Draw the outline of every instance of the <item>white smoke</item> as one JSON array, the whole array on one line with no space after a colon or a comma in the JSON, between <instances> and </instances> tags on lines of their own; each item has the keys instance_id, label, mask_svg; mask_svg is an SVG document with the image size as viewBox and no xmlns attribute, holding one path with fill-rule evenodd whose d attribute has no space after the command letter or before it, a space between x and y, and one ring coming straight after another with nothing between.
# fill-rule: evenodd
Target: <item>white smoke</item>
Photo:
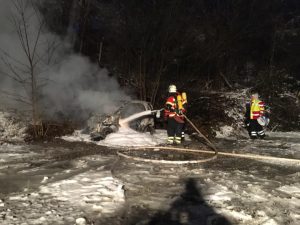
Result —
<instances>
[{"instance_id":1,"label":"white smoke","mask_svg":"<svg viewBox=\"0 0 300 225\"><path fill-rule=\"evenodd\" d=\"M113 78L108 76L108 71L105 69L99 69L97 65L91 63L88 59L78 55L68 55L61 63L59 66L53 68L49 71L51 80L44 89L44 92L47 97L49 106L47 109L54 113L50 106L55 105L55 111L71 113L77 117L81 114L87 115L87 113L92 112L110 113L116 109L116 106L120 104L120 100L128 100L127 95L121 90L117 81Z\"/></svg>"},{"instance_id":2,"label":"white smoke","mask_svg":"<svg viewBox=\"0 0 300 225\"><path fill-rule=\"evenodd\" d=\"M121 101L129 99L125 92L121 90L116 79L109 76L107 69L101 69L86 58L77 54L73 54L71 49L67 47L70 44L64 42L61 38L43 28L37 42L36 63L35 71L38 78L40 104L43 114L52 116L56 113L60 113L66 115L78 118L85 118L89 112L110 113L119 105ZM0 74L0 105L10 107L16 107L24 109L30 107L23 102L30 102L30 82L28 72L28 60L20 42L20 37L13 22L20 17L13 4L14 0L0 0ZM28 33L29 46L33 51L42 18L29 4L25 11ZM18 74L24 82L17 82L12 78L16 75L14 72ZM15 0L27 4L30 0ZM25 29L21 25L20 29Z\"/></svg>"}]
</instances>

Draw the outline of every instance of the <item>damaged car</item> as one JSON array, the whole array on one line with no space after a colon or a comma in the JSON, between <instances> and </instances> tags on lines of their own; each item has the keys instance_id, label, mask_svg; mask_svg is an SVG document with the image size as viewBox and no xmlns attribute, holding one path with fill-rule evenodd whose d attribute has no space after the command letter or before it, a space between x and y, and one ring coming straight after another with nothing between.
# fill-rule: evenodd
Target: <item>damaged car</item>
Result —
<instances>
[{"instance_id":1,"label":"damaged car","mask_svg":"<svg viewBox=\"0 0 300 225\"><path fill-rule=\"evenodd\" d=\"M140 112L147 111L153 111L153 106L148 102L135 100L137 101L132 101L124 103L120 108L113 113L109 115L105 114L93 114L87 122L87 127L86 132L90 133L91 140L95 141L99 141L105 139L108 134L113 133L118 131L120 126L119 121L132 115ZM155 123L153 113L136 119L128 123L129 127L139 132L149 132L153 134L155 130Z\"/></svg>"}]
</instances>

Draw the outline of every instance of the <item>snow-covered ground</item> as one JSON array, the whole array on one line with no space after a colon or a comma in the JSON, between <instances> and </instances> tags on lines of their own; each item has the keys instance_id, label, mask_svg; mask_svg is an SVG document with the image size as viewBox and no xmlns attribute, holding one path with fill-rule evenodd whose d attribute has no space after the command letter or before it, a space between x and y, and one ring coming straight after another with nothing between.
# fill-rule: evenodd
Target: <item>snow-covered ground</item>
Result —
<instances>
[{"instance_id":1,"label":"snow-covered ground","mask_svg":"<svg viewBox=\"0 0 300 225\"><path fill-rule=\"evenodd\" d=\"M300 224L300 164L284 164L255 160L221 157L214 161L194 166L166 166L120 160L114 155L91 155L63 161L49 161L40 165L34 166L31 162L41 162L45 153L56 149L42 149L37 153L38 146L29 146L1 145L0 150L0 191L1 198L0 207L0 225L25 224L75 224L81 220L85 220L87 224L118 224L147 224L153 217L156 211L176 213L182 214L181 219L189 222L188 224L201 224L198 220L203 217L198 215L204 207L202 201L181 201L186 190L187 179L195 180L195 187L209 207L213 209L215 214L226 217L231 224L252 225L280 225L285 224L296 225ZM220 150L230 152L250 153L300 159L300 133L268 133L268 139L255 141L230 138L217 140L217 145ZM158 131L156 135L143 134L130 130L121 130L117 133L110 134L105 141L100 142L99 145L114 146L125 146L156 145L165 141L165 131ZM82 134L64 139L76 141L84 141ZM214 224L213 220L218 217L210 215L208 224ZM175 205L179 201L181 207L174 209ZM104 148L96 145L95 148ZM193 216L193 221L188 219Z\"/></svg>"},{"instance_id":2,"label":"snow-covered ground","mask_svg":"<svg viewBox=\"0 0 300 225\"><path fill-rule=\"evenodd\" d=\"M278 157L296 158L300 159L300 132L266 132L267 137L262 140L249 140L249 138L229 137L225 137L218 139L219 144L220 146L220 150L222 150L222 144L225 146L231 143L231 150L242 153L248 153L266 155Z\"/></svg>"},{"instance_id":3,"label":"snow-covered ground","mask_svg":"<svg viewBox=\"0 0 300 225\"><path fill-rule=\"evenodd\" d=\"M109 217L120 210L124 207L125 199L122 181L113 177L108 166L113 162L112 157L98 156L96 155L73 160L69 163L65 162L56 166L57 162L47 163L37 167L32 168L29 157L35 156L40 156L40 154L31 154L25 151L29 147L19 146L5 146L16 155L16 161L5 161L5 166L1 166L0 171L0 194L1 198L0 207L0 225L24 224L74 224L81 219L88 221L86 215L92 215L95 217ZM2 146L0 153L1 158L7 154L7 149ZM24 156L24 162L20 164L19 159Z\"/></svg>"},{"instance_id":4,"label":"snow-covered ground","mask_svg":"<svg viewBox=\"0 0 300 225\"><path fill-rule=\"evenodd\" d=\"M237 169L233 169L233 171L228 171L218 172L216 177L216 171L206 173L202 190L206 190L205 198L220 214L224 215L239 224L255 224L259 225L264 224L275 224L279 225L284 224L293 224L295 225L300 223L300 200L299 195L300 193L299 172L294 171L287 175L283 179L282 174L274 174L274 178L267 177L265 172L260 174L259 168L252 171L245 171ZM273 166L262 166L262 168L271 172Z\"/></svg>"}]
</instances>

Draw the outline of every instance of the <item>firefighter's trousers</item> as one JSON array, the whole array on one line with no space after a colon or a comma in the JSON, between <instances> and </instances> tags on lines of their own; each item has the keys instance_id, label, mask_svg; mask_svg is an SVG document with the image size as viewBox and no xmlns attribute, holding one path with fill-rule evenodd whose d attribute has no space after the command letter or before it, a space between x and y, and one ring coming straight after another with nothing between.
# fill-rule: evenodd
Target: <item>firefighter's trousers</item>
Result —
<instances>
[{"instance_id":1,"label":"firefighter's trousers","mask_svg":"<svg viewBox=\"0 0 300 225\"><path fill-rule=\"evenodd\" d=\"M258 123L256 119L252 119L250 120L249 129L249 134L250 138L254 139L260 137L258 138L263 138L265 135L265 133L262 126Z\"/></svg>"},{"instance_id":2,"label":"firefighter's trousers","mask_svg":"<svg viewBox=\"0 0 300 225\"><path fill-rule=\"evenodd\" d=\"M177 122L174 118L170 117L169 117L167 121L167 126L168 142L171 143L174 141L174 142L178 144L181 143L181 138L183 126L185 124Z\"/></svg>"}]
</instances>

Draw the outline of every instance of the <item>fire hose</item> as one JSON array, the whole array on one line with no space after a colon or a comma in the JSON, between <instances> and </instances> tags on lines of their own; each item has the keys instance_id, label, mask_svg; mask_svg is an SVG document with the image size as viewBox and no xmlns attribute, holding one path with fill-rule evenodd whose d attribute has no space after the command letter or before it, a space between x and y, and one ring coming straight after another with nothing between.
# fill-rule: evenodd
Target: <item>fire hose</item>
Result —
<instances>
[{"instance_id":1,"label":"fire hose","mask_svg":"<svg viewBox=\"0 0 300 225\"><path fill-rule=\"evenodd\" d=\"M208 145L213 151L209 150L193 149L189 149L177 147L161 146L149 146L134 148L129 149L117 152L118 156L129 159L137 161L153 163L158 164L173 164L177 165L190 164L194 164L206 162L216 159L218 154L223 156L241 158L257 160L280 161L282 162L300 164L300 159L296 159L280 157L267 156L251 154L232 153L228 152L222 152L218 151L214 144L204 135L198 129L192 122L189 118L185 116L186 121L197 131L198 135L204 138ZM178 161L172 160L148 159L140 157L131 156L125 153L132 150L136 151L141 150L145 150L148 149L156 151L163 150L170 150L184 153L201 154L199 153L208 154L213 154L213 156L204 159L186 160L182 160Z\"/></svg>"},{"instance_id":2,"label":"fire hose","mask_svg":"<svg viewBox=\"0 0 300 225\"><path fill-rule=\"evenodd\" d=\"M118 156L120 156L127 159L133 159L131 160L146 162L164 164L178 164L176 165L183 164L191 164L207 162L217 158L218 151L214 144L204 135L200 132L198 128L193 124L191 120L189 120L187 116L183 115L188 122L197 132L199 136L203 137L206 142L206 144L214 151L200 150L192 150L183 148L173 147L147 147L133 148L126 151L135 150L133 151L151 149L158 151L156 150L170 150L196 154L203 153L214 154L214 155L208 158L203 159L187 160L182 160L178 161L172 160L152 159L148 159L140 157L137 157L131 156L123 152L119 151L117 152Z\"/></svg>"}]
</instances>

